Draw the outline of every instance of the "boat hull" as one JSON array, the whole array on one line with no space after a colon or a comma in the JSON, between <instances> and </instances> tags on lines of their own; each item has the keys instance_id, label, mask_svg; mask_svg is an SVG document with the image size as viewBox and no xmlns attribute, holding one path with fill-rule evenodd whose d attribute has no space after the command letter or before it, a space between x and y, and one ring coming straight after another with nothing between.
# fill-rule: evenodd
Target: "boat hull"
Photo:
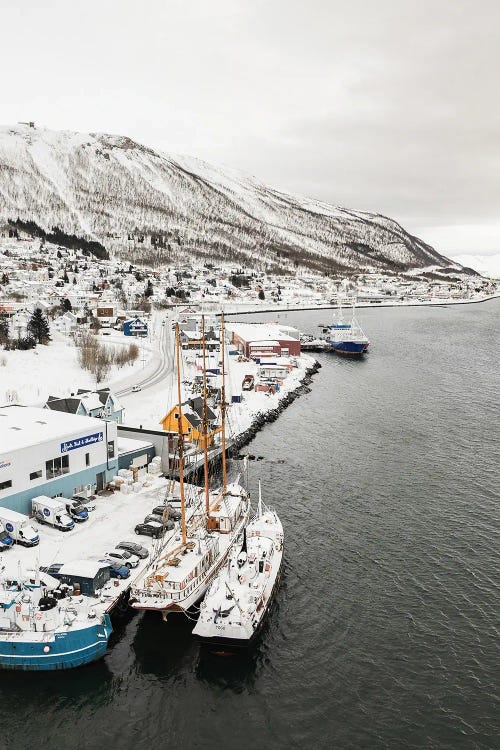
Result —
<instances>
[{"instance_id":1,"label":"boat hull","mask_svg":"<svg viewBox=\"0 0 500 750\"><path fill-rule=\"evenodd\" d=\"M262 630L270 615L282 577L283 571L283 556L281 562L264 610L255 628L250 637L229 637L218 635L202 635L195 632L193 634L196 639L201 643L201 645L211 651L242 651L253 647L257 641Z\"/></svg>"},{"instance_id":2,"label":"boat hull","mask_svg":"<svg viewBox=\"0 0 500 750\"><path fill-rule=\"evenodd\" d=\"M49 633L12 633L6 634L0 633L0 669L7 670L36 671L50 671L70 669L94 662L105 655L109 638L112 632L112 625L108 615L104 615L104 622L95 623L88 627L61 632Z\"/></svg>"},{"instance_id":3,"label":"boat hull","mask_svg":"<svg viewBox=\"0 0 500 750\"><path fill-rule=\"evenodd\" d=\"M346 356L362 356L366 352L368 345L366 341L349 341L339 342L329 341L330 348L334 353Z\"/></svg>"}]
</instances>

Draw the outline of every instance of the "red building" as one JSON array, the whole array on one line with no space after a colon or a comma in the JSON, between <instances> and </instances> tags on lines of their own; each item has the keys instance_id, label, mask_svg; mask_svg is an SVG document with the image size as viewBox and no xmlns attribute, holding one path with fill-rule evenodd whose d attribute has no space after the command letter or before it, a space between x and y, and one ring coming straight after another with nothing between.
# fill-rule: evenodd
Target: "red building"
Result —
<instances>
[{"instance_id":1,"label":"red building","mask_svg":"<svg viewBox=\"0 0 500 750\"><path fill-rule=\"evenodd\" d=\"M301 348L299 330L274 324L263 324L231 323L225 325L231 336L231 341L245 357L286 356L300 356Z\"/></svg>"}]
</instances>

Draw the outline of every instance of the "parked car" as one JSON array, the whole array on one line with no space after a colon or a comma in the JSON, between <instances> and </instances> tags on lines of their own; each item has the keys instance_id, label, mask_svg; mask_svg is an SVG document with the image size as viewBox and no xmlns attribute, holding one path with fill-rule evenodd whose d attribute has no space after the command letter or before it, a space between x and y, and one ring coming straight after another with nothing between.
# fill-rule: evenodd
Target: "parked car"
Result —
<instances>
[{"instance_id":1,"label":"parked car","mask_svg":"<svg viewBox=\"0 0 500 750\"><path fill-rule=\"evenodd\" d=\"M158 538L162 534L164 529L163 524L157 521L151 521L137 524L134 530L136 535L144 535L153 537Z\"/></svg>"},{"instance_id":2,"label":"parked car","mask_svg":"<svg viewBox=\"0 0 500 750\"><path fill-rule=\"evenodd\" d=\"M84 506L89 512L95 510L96 506L96 496L94 495L86 496L82 494L76 494L72 496L71 500L76 502Z\"/></svg>"},{"instance_id":3,"label":"parked car","mask_svg":"<svg viewBox=\"0 0 500 750\"><path fill-rule=\"evenodd\" d=\"M135 555L125 550L114 550L105 553L105 557L122 564L130 568L134 568L138 566L140 559Z\"/></svg>"},{"instance_id":4,"label":"parked car","mask_svg":"<svg viewBox=\"0 0 500 750\"><path fill-rule=\"evenodd\" d=\"M66 501L65 507L67 512L71 519L78 523L84 522L88 520L88 511L87 507L82 504L79 499L77 500L70 500Z\"/></svg>"},{"instance_id":5,"label":"parked car","mask_svg":"<svg viewBox=\"0 0 500 750\"><path fill-rule=\"evenodd\" d=\"M164 519L160 516L155 514L149 514L144 518L144 523L157 522L163 525L166 530L170 530L174 528L175 524L172 520L168 519Z\"/></svg>"},{"instance_id":6,"label":"parked car","mask_svg":"<svg viewBox=\"0 0 500 750\"><path fill-rule=\"evenodd\" d=\"M125 550L136 556L141 559L146 559L149 555L149 551L144 547L138 543L126 541L121 541L123 542L118 543L115 548L119 550Z\"/></svg>"},{"instance_id":7,"label":"parked car","mask_svg":"<svg viewBox=\"0 0 500 750\"><path fill-rule=\"evenodd\" d=\"M62 567L63 563L53 563L49 566L40 566L40 570L49 574L53 576L57 575Z\"/></svg>"},{"instance_id":8,"label":"parked car","mask_svg":"<svg viewBox=\"0 0 500 750\"><path fill-rule=\"evenodd\" d=\"M180 520L181 516L181 512L177 509L173 508L170 504L166 506L156 506L151 512L156 515L162 517L165 509L168 509L168 518L174 521Z\"/></svg>"},{"instance_id":9,"label":"parked car","mask_svg":"<svg viewBox=\"0 0 500 750\"><path fill-rule=\"evenodd\" d=\"M122 579L127 579L130 575L130 570L127 566L122 564L119 562L115 562L110 559L102 559L97 562L109 565L110 571L110 577L115 578Z\"/></svg>"}]
</instances>

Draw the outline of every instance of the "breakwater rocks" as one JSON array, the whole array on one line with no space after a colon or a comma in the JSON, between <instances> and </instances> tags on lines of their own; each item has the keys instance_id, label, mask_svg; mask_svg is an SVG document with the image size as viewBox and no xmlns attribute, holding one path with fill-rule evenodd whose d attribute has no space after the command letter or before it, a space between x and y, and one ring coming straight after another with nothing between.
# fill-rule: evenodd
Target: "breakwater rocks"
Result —
<instances>
[{"instance_id":1,"label":"breakwater rocks","mask_svg":"<svg viewBox=\"0 0 500 750\"><path fill-rule=\"evenodd\" d=\"M285 409L296 399L300 396L309 393L311 390L310 385L315 374L319 371L321 365L316 359L313 365L307 369L303 378L299 386L292 391L286 394L279 402L277 407L265 412L259 412L255 417L250 427L235 438L231 447L230 452L231 457L236 458L243 447L248 444L263 427L264 425L275 421Z\"/></svg>"}]
</instances>

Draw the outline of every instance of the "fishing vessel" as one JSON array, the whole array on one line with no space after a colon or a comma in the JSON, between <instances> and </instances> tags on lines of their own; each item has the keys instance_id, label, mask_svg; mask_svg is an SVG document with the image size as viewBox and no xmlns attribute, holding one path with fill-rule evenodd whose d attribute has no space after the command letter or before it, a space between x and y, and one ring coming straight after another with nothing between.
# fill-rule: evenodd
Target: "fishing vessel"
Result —
<instances>
[{"instance_id":1,"label":"fishing vessel","mask_svg":"<svg viewBox=\"0 0 500 750\"><path fill-rule=\"evenodd\" d=\"M60 582L45 574L44 581L40 581L40 575L37 571L34 577L22 579L20 575L14 581L3 577L0 581L0 669L34 671L45 671L69 669L93 662L104 656L112 629L109 614L96 612L95 601L85 596L72 596L70 587L60 586Z\"/></svg>"},{"instance_id":2,"label":"fishing vessel","mask_svg":"<svg viewBox=\"0 0 500 750\"><path fill-rule=\"evenodd\" d=\"M200 616L192 633L209 646L224 647L248 647L254 642L268 614L279 584L282 572L284 539L282 523L274 510L265 507L261 499L259 486L259 502L256 516L245 528L241 545L235 546L226 564L208 590L200 607Z\"/></svg>"},{"instance_id":3,"label":"fishing vessel","mask_svg":"<svg viewBox=\"0 0 500 750\"><path fill-rule=\"evenodd\" d=\"M354 306L353 306L351 322L346 322L343 317L342 309L340 306L338 316L330 327L325 339L330 350L338 354L350 356L362 356L368 349L369 345L369 341L355 317Z\"/></svg>"},{"instance_id":4,"label":"fishing vessel","mask_svg":"<svg viewBox=\"0 0 500 750\"><path fill-rule=\"evenodd\" d=\"M204 322L202 317L203 367L203 402L204 408L201 429L204 458L204 487L200 492L202 496L194 498L192 513L187 521L186 515L186 496L184 482L184 441L187 436L183 433L179 328L176 324L177 409L179 482L181 518L174 535L157 551L143 575L136 580L132 588L129 603L135 610L151 610L160 612L165 620L170 613L178 612L185 613L203 597L209 585L224 564L233 545L240 535L248 519L250 508L250 497L238 479L231 483L227 481L225 422L226 399L225 388L224 318L222 314L221 327L222 381L221 396L221 428L222 486L215 491L210 489L208 451L209 441L212 436L208 429L207 407L206 360Z\"/></svg>"}]
</instances>

